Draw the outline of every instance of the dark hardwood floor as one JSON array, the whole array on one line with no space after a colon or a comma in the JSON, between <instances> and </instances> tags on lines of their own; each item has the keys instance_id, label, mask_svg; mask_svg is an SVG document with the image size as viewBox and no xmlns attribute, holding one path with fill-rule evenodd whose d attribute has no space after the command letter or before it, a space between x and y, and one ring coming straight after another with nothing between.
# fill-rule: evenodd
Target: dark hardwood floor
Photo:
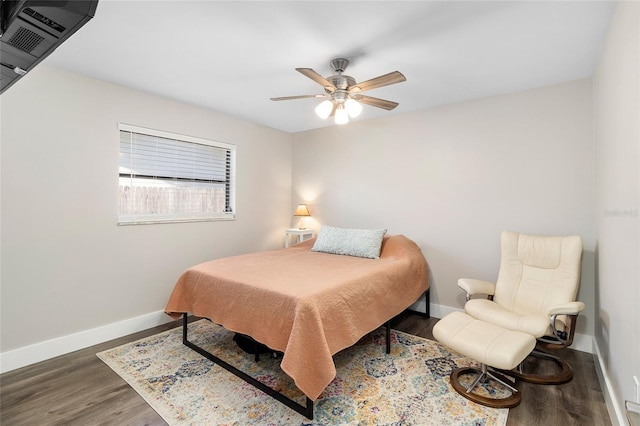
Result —
<instances>
[{"instance_id":1,"label":"dark hardwood floor","mask_svg":"<svg viewBox=\"0 0 640 426\"><path fill-rule=\"evenodd\" d=\"M94 355L98 352L130 342L180 325L178 321L45 361L0 375L0 422L3 426L22 425L162 425L166 424L144 400L123 380ZM562 353L563 358L569 361L575 372L574 379L569 383L557 386L547 386L518 383L522 394L522 404L510 410L507 425L548 425L611 425L596 374L592 354L566 349ZM392 328L433 340L431 331L437 319L424 317L414 314L402 314L392 322Z\"/></svg>"}]
</instances>

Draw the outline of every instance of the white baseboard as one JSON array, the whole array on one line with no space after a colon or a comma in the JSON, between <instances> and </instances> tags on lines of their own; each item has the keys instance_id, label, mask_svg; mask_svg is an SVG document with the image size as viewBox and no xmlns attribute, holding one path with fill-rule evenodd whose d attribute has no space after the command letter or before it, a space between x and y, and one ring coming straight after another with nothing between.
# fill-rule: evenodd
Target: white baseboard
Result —
<instances>
[{"instance_id":1,"label":"white baseboard","mask_svg":"<svg viewBox=\"0 0 640 426\"><path fill-rule=\"evenodd\" d=\"M450 313L456 311L462 311L462 309L451 308L451 307L429 303L430 317L441 318ZM423 314L425 313L425 308L426 304L425 299L421 297L419 301L410 306L409 309Z\"/></svg>"},{"instance_id":2,"label":"white baseboard","mask_svg":"<svg viewBox=\"0 0 640 426\"><path fill-rule=\"evenodd\" d=\"M440 318L440 319L449 314L453 312L459 311L461 312L465 311L461 308L453 308L448 306L433 304L432 302L430 305L430 309L431 317Z\"/></svg>"},{"instance_id":3,"label":"white baseboard","mask_svg":"<svg viewBox=\"0 0 640 426\"><path fill-rule=\"evenodd\" d=\"M610 419L613 426L623 426L628 424L626 417L622 410L622 405L618 403L619 400L611 384L607 369L604 363L600 349L595 338L593 340L593 353L596 358L595 366L597 375L601 386L603 395Z\"/></svg>"},{"instance_id":4,"label":"white baseboard","mask_svg":"<svg viewBox=\"0 0 640 426\"><path fill-rule=\"evenodd\" d=\"M577 333L575 333L573 342L570 348L576 350L592 354L594 353L593 343L594 339L593 336Z\"/></svg>"},{"instance_id":5,"label":"white baseboard","mask_svg":"<svg viewBox=\"0 0 640 426\"><path fill-rule=\"evenodd\" d=\"M158 311L103 326L64 336L5 352L0 353L0 374L9 371L52 358L110 340L160 325L172 321L163 311ZM592 336L576 334L571 348L593 354L594 345ZM442 305L430 303L430 315L437 318L441 318L452 312L463 310ZM425 313L425 301L421 299L409 308L419 312Z\"/></svg>"},{"instance_id":6,"label":"white baseboard","mask_svg":"<svg viewBox=\"0 0 640 426\"><path fill-rule=\"evenodd\" d=\"M125 320L42 342L5 352L0 353L0 373L6 372L94 345L163 324L173 320L161 310L153 313L143 315Z\"/></svg>"}]
</instances>

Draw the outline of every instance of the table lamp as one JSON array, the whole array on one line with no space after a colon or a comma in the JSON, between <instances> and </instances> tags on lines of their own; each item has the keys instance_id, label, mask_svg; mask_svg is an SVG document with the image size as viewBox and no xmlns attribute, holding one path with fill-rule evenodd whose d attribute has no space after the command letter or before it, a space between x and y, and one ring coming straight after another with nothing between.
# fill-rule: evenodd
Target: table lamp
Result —
<instances>
[{"instance_id":1,"label":"table lamp","mask_svg":"<svg viewBox=\"0 0 640 426\"><path fill-rule=\"evenodd\" d=\"M295 210L294 212L294 216L297 216L302 217L299 223L299 227L300 231L305 229L304 224L304 217L311 216L306 204L299 204Z\"/></svg>"}]
</instances>

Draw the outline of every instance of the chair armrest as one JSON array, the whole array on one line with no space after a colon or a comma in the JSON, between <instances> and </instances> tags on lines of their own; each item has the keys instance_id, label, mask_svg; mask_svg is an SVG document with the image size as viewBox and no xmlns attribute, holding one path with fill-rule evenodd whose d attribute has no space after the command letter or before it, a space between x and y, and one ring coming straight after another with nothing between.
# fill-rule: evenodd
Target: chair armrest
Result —
<instances>
[{"instance_id":1,"label":"chair armrest","mask_svg":"<svg viewBox=\"0 0 640 426\"><path fill-rule=\"evenodd\" d=\"M571 302L553 306L548 309L547 315L551 316L556 315L576 315L583 310L584 310L585 306L583 302Z\"/></svg>"},{"instance_id":2,"label":"chair armrest","mask_svg":"<svg viewBox=\"0 0 640 426\"><path fill-rule=\"evenodd\" d=\"M491 282L481 280L465 278L458 279L458 286L464 290L467 294L469 296L480 294L488 295L489 296L493 296L495 292L495 284Z\"/></svg>"},{"instance_id":3,"label":"chair armrest","mask_svg":"<svg viewBox=\"0 0 640 426\"><path fill-rule=\"evenodd\" d=\"M570 346L573 341L576 323L576 319L578 315L585 307L584 303L576 301L561 304L550 307L547 311L547 313L550 317L550 323L553 335L551 338L543 337L538 338L539 341L547 344L546 348L558 348ZM561 322L564 326L563 330L558 330L556 320L558 315L566 315L566 323Z\"/></svg>"}]
</instances>

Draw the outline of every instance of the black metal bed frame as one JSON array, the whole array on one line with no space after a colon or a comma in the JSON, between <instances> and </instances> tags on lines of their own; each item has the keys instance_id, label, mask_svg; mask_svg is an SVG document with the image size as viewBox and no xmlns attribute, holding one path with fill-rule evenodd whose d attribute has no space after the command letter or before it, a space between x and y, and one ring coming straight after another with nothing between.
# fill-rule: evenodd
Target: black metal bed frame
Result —
<instances>
[{"instance_id":1,"label":"black metal bed frame","mask_svg":"<svg viewBox=\"0 0 640 426\"><path fill-rule=\"evenodd\" d=\"M188 340L188 316L185 312L183 315L183 344L203 356L207 358L226 370L248 383L307 418L313 421L314 402L309 397L305 396L307 405L303 405L293 400L281 393L268 386L228 363L199 346ZM391 322L390 320L385 323L386 331L386 354L390 353L390 338Z\"/></svg>"},{"instance_id":2,"label":"black metal bed frame","mask_svg":"<svg viewBox=\"0 0 640 426\"><path fill-rule=\"evenodd\" d=\"M307 418L313 421L314 401L305 395L307 404L303 405L268 386L228 363L192 342L188 340L188 313L183 313L183 344L203 356L207 358L226 370L248 383ZM391 320L388 320L385 324L386 353L389 354L391 344L390 340ZM428 317L430 316L429 301L429 289L425 292L426 306L425 313L415 312L421 315ZM259 361L259 355L256 351L255 358L255 362Z\"/></svg>"}]
</instances>

